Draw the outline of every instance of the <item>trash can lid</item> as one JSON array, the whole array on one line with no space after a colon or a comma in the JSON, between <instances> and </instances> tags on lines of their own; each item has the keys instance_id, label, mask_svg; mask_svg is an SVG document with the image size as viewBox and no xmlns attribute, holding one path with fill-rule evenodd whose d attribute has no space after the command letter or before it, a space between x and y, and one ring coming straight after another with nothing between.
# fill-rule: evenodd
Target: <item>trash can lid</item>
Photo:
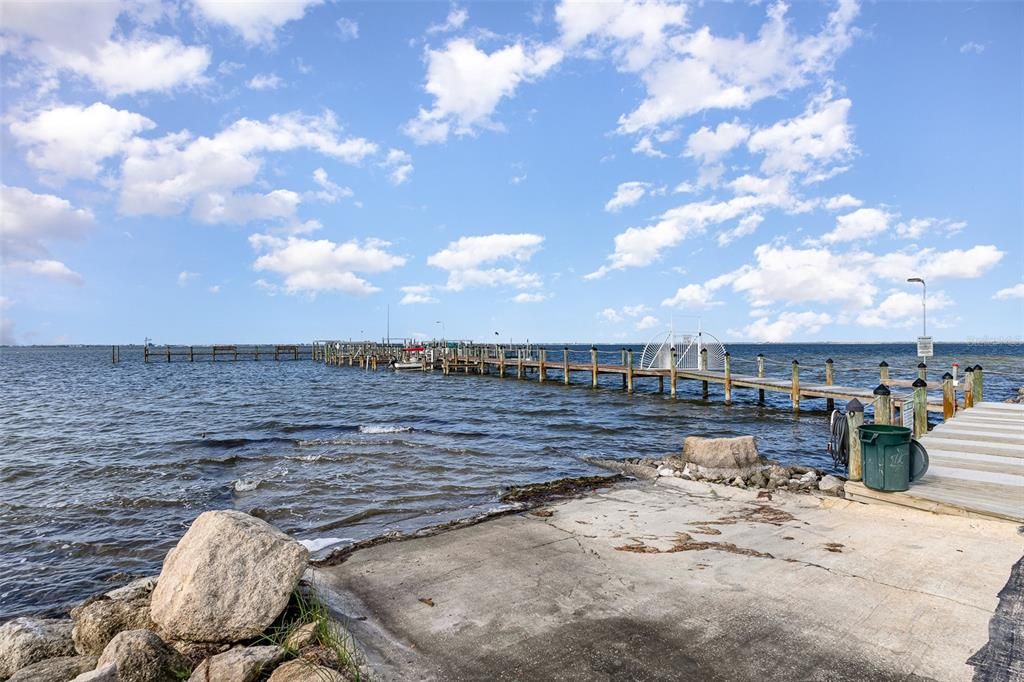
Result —
<instances>
[{"instance_id":1,"label":"trash can lid","mask_svg":"<svg viewBox=\"0 0 1024 682\"><path fill-rule=\"evenodd\" d=\"M921 478L927 472L929 465L929 458L926 450L922 444L916 439L912 439L910 443L910 481L915 481Z\"/></svg>"}]
</instances>

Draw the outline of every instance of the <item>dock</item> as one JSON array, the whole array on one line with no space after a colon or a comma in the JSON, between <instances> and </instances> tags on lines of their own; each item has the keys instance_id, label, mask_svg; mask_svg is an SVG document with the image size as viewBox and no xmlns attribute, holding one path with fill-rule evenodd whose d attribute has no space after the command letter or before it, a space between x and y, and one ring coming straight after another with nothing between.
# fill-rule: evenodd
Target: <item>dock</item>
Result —
<instances>
[{"instance_id":1,"label":"dock","mask_svg":"<svg viewBox=\"0 0 1024 682\"><path fill-rule=\"evenodd\" d=\"M930 464L929 471L906 492L881 492L872 490L857 482L848 482L845 488L847 497L860 502L889 504L954 515L1000 519L1024 524L1024 404L983 402L958 413L950 419L938 425L919 439L929 454Z\"/></svg>"}]
</instances>

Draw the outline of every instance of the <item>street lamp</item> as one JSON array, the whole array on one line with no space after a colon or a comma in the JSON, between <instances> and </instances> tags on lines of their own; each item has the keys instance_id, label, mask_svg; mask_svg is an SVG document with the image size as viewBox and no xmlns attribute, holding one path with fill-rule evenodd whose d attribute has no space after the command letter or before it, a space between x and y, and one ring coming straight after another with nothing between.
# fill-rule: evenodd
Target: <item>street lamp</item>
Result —
<instances>
[{"instance_id":1,"label":"street lamp","mask_svg":"<svg viewBox=\"0 0 1024 682\"><path fill-rule=\"evenodd\" d=\"M913 283L918 283L922 284L922 319L923 331L922 336L927 336L926 325L926 282L921 278L915 277L913 278L908 278L906 282Z\"/></svg>"}]
</instances>

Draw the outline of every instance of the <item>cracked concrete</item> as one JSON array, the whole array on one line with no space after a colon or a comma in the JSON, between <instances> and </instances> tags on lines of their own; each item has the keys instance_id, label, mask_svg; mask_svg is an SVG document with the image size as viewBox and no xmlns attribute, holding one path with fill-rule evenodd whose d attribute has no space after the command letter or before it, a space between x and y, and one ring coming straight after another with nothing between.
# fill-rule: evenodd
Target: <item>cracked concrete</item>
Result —
<instances>
[{"instance_id":1,"label":"cracked concrete","mask_svg":"<svg viewBox=\"0 0 1024 682\"><path fill-rule=\"evenodd\" d=\"M379 545L354 552L342 565L315 570L316 585L336 614L342 615L379 679L496 680L528 679L575 680L611 679L680 680L970 680L975 670L966 661L988 643L990 622L1013 566L1024 552L1024 539L1011 524L787 493L759 500L755 492L663 477L656 483L626 483L580 498L546 504L549 515L515 514L433 536ZM685 536L718 529L710 543Z\"/></svg>"}]
</instances>

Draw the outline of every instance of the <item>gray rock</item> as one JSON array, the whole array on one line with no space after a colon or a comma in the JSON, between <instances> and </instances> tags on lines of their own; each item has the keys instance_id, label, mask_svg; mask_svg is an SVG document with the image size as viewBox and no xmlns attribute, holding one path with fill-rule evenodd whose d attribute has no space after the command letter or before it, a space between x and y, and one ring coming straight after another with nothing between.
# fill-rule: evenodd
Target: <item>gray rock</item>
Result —
<instances>
[{"instance_id":1,"label":"gray rock","mask_svg":"<svg viewBox=\"0 0 1024 682\"><path fill-rule=\"evenodd\" d=\"M731 486L742 488L746 488L746 483L742 477L736 476L731 482Z\"/></svg>"},{"instance_id":2,"label":"gray rock","mask_svg":"<svg viewBox=\"0 0 1024 682\"><path fill-rule=\"evenodd\" d=\"M197 665L205 659L227 651L231 648L231 644L220 643L198 642L190 642L182 640L165 640L170 646L187 659L194 665Z\"/></svg>"},{"instance_id":3,"label":"gray rock","mask_svg":"<svg viewBox=\"0 0 1024 682\"><path fill-rule=\"evenodd\" d=\"M99 656L113 637L122 631L141 629L155 629L149 616L149 604L148 595L130 600L114 599L104 596L84 603L70 612L74 623L72 634L76 651L83 655ZM128 592L122 594L132 595Z\"/></svg>"},{"instance_id":4,"label":"gray rock","mask_svg":"<svg viewBox=\"0 0 1024 682\"><path fill-rule=\"evenodd\" d=\"M818 481L818 476L816 472L812 471L806 471L799 479L803 482L807 482L814 483Z\"/></svg>"},{"instance_id":5,"label":"gray rock","mask_svg":"<svg viewBox=\"0 0 1024 682\"><path fill-rule=\"evenodd\" d=\"M272 670L286 655L286 650L277 646L257 646L253 647L238 647L204 660L191 675L188 682L252 682L260 677L262 672Z\"/></svg>"},{"instance_id":6,"label":"gray rock","mask_svg":"<svg viewBox=\"0 0 1024 682\"><path fill-rule=\"evenodd\" d=\"M73 679L73 682L119 682L116 664L108 664L97 668L95 670L84 673Z\"/></svg>"},{"instance_id":7,"label":"gray rock","mask_svg":"<svg viewBox=\"0 0 1024 682\"><path fill-rule=\"evenodd\" d=\"M764 474L760 471L755 471L748 479L749 484L753 487L762 488L766 486L767 480Z\"/></svg>"},{"instance_id":8,"label":"gray rock","mask_svg":"<svg viewBox=\"0 0 1024 682\"><path fill-rule=\"evenodd\" d=\"M103 651L98 662L99 668L114 663L120 682L179 682L187 676L191 668L187 660L163 641L156 633L149 630L141 629L121 632L114 637Z\"/></svg>"},{"instance_id":9,"label":"gray rock","mask_svg":"<svg viewBox=\"0 0 1024 682\"><path fill-rule=\"evenodd\" d=\"M149 598L157 583L157 576L148 576L133 581L124 586L107 592L105 596L111 599L117 600L132 601Z\"/></svg>"},{"instance_id":10,"label":"gray rock","mask_svg":"<svg viewBox=\"0 0 1024 682\"><path fill-rule=\"evenodd\" d=\"M675 471L670 467L666 466L662 466L657 469L657 473L659 477L671 477L675 475Z\"/></svg>"},{"instance_id":11,"label":"gray rock","mask_svg":"<svg viewBox=\"0 0 1024 682\"><path fill-rule=\"evenodd\" d=\"M278 667L270 677L268 682L345 682L346 677L334 670L299 659L288 662Z\"/></svg>"},{"instance_id":12,"label":"gray rock","mask_svg":"<svg viewBox=\"0 0 1024 682\"><path fill-rule=\"evenodd\" d=\"M57 657L75 656L75 650L71 635L72 624L70 620L21 617L12 620L0 626L0 680L5 680L19 670L45 659Z\"/></svg>"},{"instance_id":13,"label":"gray rock","mask_svg":"<svg viewBox=\"0 0 1024 682\"><path fill-rule=\"evenodd\" d=\"M43 660L21 669L9 678L8 682L70 682L82 673L93 670L96 666L98 660L92 656L66 656L47 659Z\"/></svg>"},{"instance_id":14,"label":"gray rock","mask_svg":"<svg viewBox=\"0 0 1024 682\"><path fill-rule=\"evenodd\" d=\"M308 551L300 544L264 521L238 511L227 510L202 513L175 547L168 553L151 600L150 612L153 620L170 638L206 642L236 642L261 634L284 609L307 563Z\"/></svg>"},{"instance_id":15,"label":"gray rock","mask_svg":"<svg viewBox=\"0 0 1024 682\"><path fill-rule=\"evenodd\" d=\"M842 497L844 494L844 484L842 480L832 475L825 475L819 483L819 490L823 493Z\"/></svg>"},{"instance_id":16,"label":"gray rock","mask_svg":"<svg viewBox=\"0 0 1024 682\"><path fill-rule=\"evenodd\" d=\"M291 651L298 651L316 642L317 638L317 622L303 624L288 634L284 644L285 648Z\"/></svg>"},{"instance_id":17,"label":"gray rock","mask_svg":"<svg viewBox=\"0 0 1024 682\"><path fill-rule=\"evenodd\" d=\"M748 476L764 466L765 461L758 453L755 439L751 436L744 436L733 438L710 438L691 436L685 439L683 449L683 459L706 477L720 477L733 478L737 476Z\"/></svg>"}]
</instances>

